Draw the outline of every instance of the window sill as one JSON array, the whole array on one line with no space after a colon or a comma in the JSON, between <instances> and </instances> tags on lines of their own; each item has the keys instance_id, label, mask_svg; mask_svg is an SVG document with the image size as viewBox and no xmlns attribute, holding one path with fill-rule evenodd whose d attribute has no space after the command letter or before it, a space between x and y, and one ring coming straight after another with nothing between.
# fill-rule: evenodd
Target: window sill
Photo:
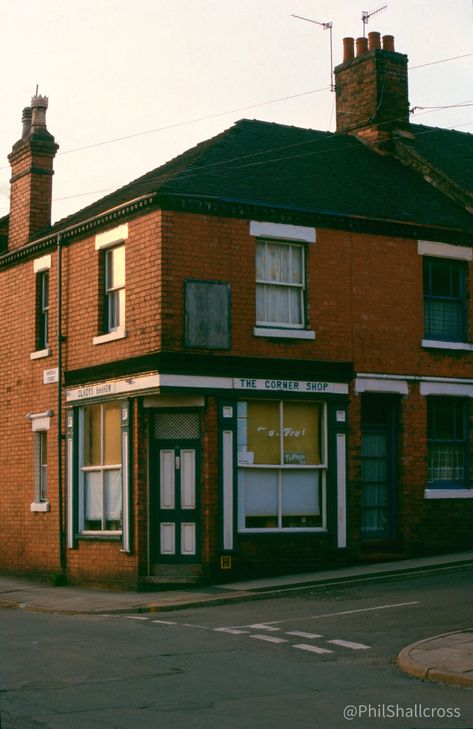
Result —
<instances>
[{"instance_id":1,"label":"window sill","mask_svg":"<svg viewBox=\"0 0 473 729\"><path fill-rule=\"evenodd\" d=\"M315 331L311 330L297 329L271 328L261 327L259 326L254 328L253 332L254 336L261 337L284 339L309 340L315 340L316 336Z\"/></svg>"},{"instance_id":2,"label":"window sill","mask_svg":"<svg viewBox=\"0 0 473 729\"><path fill-rule=\"evenodd\" d=\"M84 532L79 533L78 538L88 541L94 540L105 541L109 541L120 542L122 538L122 532Z\"/></svg>"},{"instance_id":3,"label":"window sill","mask_svg":"<svg viewBox=\"0 0 473 729\"><path fill-rule=\"evenodd\" d=\"M49 347L46 348L41 350L39 350L35 351L30 354L30 359L33 360L44 358L51 355L51 351Z\"/></svg>"},{"instance_id":4,"label":"window sill","mask_svg":"<svg viewBox=\"0 0 473 729\"><path fill-rule=\"evenodd\" d=\"M49 512L50 510L50 505L49 501L45 501L43 502L35 502L31 503L30 508L31 512Z\"/></svg>"},{"instance_id":5,"label":"window sill","mask_svg":"<svg viewBox=\"0 0 473 729\"><path fill-rule=\"evenodd\" d=\"M239 534L245 535L246 534L285 534L289 533L293 534L302 533L300 534L315 533L326 533L328 532L327 528L321 527L308 527L306 528L300 527L289 528L255 528L239 529Z\"/></svg>"},{"instance_id":6,"label":"window sill","mask_svg":"<svg viewBox=\"0 0 473 729\"><path fill-rule=\"evenodd\" d=\"M473 345L465 342L460 342L437 340L424 339L421 341L421 345L423 348L436 349L445 349L450 350L469 351L473 351Z\"/></svg>"},{"instance_id":7,"label":"window sill","mask_svg":"<svg viewBox=\"0 0 473 729\"><path fill-rule=\"evenodd\" d=\"M113 341L120 339L126 338L127 335L125 329L121 328L114 331L109 332L105 334L97 336L93 338L93 345L98 345Z\"/></svg>"},{"instance_id":8,"label":"window sill","mask_svg":"<svg viewBox=\"0 0 473 729\"><path fill-rule=\"evenodd\" d=\"M458 489L454 488L450 489L432 489L426 488L424 491L424 499L473 499L473 489Z\"/></svg>"}]
</instances>

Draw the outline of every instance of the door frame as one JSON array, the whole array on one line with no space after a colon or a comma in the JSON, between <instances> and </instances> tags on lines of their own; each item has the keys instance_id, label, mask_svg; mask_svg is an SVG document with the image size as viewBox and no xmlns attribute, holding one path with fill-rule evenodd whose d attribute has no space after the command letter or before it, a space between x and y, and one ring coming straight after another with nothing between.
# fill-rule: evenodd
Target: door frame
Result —
<instances>
[{"instance_id":1,"label":"door frame","mask_svg":"<svg viewBox=\"0 0 473 729\"><path fill-rule=\"evenodd\" d=\"M150 410L149 445L149 538L149 545L150 565L165 564L183 564L200 563L202 552L201 495L201 457L200 410L185 408L157 408ZM168 511L174 515L174 519L165 519L166 510L161 509L160 501L161 491L160 454L162 450L171 450L175 452L190 449L195 452L195 509L181 509L180 477L181 473L181 468L175 470L176 479L174 484L176 509ZM189 414L190 412L199 414L199 438L178 438L160 439L155 437L153 424L156 414ZM192 514L193 519L187 519L195 524L195 553L188 555L180 555L181 533L181 524L186 521L186 516ZM174 521L176 525L175 542L175 554L161 554L161 524L167 521Z\"/></svg>"},{"instance_id":2,"label":"door frame","mask_svg":"<svg viewBox=\"0 0 473 729\"><path fill-rule=\"evenodd\" d=\"M363 545L387 544L393 544L398 541L398 532L399 528L398 519L399 477L399 421L400 403L399 398L396 394L373 393L364 393L362 397L361 440L364 434L373 433L381 433L386 434L387 489L386 518L386 526L384 535L370 537L363 534L363 479L362 472L360 473L361 489L361 537ZM376 423L363 420L363 401L366 397L377 402L379 407L384 409L386 413L386 423ZM363 457L360 452L361 464Z\"/></svg>"}]
</instances>

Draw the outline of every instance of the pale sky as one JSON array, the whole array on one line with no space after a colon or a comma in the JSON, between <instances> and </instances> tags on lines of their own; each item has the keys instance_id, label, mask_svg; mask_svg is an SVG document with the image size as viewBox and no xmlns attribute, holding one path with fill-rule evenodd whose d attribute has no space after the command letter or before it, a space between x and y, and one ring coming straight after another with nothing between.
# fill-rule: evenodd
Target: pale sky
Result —
<instances>
[{"instance_id":1,"label":"pale sky","mask_svg":"<svg viewBox=\"0 0 473 729\"><path fill-rule=\"evenodd\" d=\"M387 3L387 9L370 19L366 30L395 35L396 50L409 55L410 107L449 106L453 108L417 111L411 118L414 122L473 132L473 0L249 0L24 0L16 2L3 1L2 6L2 41L0 45L0 66L3 72L2 126L0 136L0 217L8 212L10 171L7 156L21 134L21 114L39 84L39 93L49 97L48 128L60 146L56 159L53 193L53 222L81 208L200 142L230 127L238 118L252 118L323 130L335 130L334 94L330 92L330 33L321 26L291 17L295 14L324 23L333 22L333 65L342 62L342 37L363 35L362 11L373 11Z\"/></svg>"}]
</instances>

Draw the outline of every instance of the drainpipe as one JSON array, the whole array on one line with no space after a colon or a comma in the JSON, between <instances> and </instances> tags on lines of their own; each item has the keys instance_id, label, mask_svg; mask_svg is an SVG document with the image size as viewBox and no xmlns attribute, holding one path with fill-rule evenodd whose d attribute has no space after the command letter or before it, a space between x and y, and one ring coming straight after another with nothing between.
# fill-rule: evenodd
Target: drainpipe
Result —
<instances>
[{"instance_id":1,"label":"drainpipe","mask_svg":"<svg viewBox=\"0 0 473 729\"><path fill-rule=\"evenodd\" d=\"M62 249L61 234L57 234L57 241L58 268L57 277L57 334L58 368L57 407L57 426L58 430L57 443L58 479L58 516L59 538L59 551L61 572L64 578L66 573L66 562L65 537L63 507L63 445L64 441L63 426L63 414L62 398L63 390L62 386L63 374L62 348L65 340L62 331Z\"/></svg>"}]
</instances>

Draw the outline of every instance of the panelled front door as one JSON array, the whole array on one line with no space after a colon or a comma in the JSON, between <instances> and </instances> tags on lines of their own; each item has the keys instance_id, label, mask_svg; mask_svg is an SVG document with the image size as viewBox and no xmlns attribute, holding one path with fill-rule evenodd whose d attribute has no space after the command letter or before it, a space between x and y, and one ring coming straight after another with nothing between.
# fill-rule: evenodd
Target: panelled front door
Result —
<instances>
[{"instance_id":1,"label":"panelled front door","mask_svg":"<svg viewBox=\"0 0 473 729\"><path fill-rule=\"evenodd\" d=\"M196 449L179 444L158 448L159 474L159 559L165 558L179 561L186 558L196 558L198 549L197 536L198 527L197 520L198 515L196 482L197 470L197 456Z\"/></svg>"},{"instance_id":2,"label":"panelled front door","mask_svg":"<svg viewBox=\"0 0 473 729\"><path fill-rule=\"evenodd\" d=\"M170 562L194 563L200 560L200 441L200 413L192 410L170 411L162 411L156 410L153 419L151 445L151 462L152 474L151 503L152 507L151 530L152 561L156 564Z\"/></svg>"}]
</instances>

